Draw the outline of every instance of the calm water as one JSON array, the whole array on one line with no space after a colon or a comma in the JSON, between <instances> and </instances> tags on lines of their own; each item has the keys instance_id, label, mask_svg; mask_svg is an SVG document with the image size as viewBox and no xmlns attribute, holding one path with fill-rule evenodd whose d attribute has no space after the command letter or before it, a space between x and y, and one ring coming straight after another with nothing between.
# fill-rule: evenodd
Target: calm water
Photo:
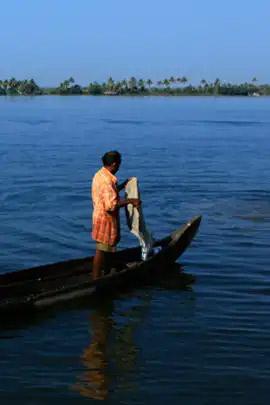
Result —
<instances>
[{"instance_id":1,"label":"calm water","mask_svg":"<svg viewBox=\"0 0 270 405\"><path fill-rule=\"evenodd\" d=\"M8 98L0 97L0 165L1 273L46 263L93 254L94 246L89 237L91 210L89 195L90 179L99 166L99 158L107 149L119 149L123 155L123 164L119 174L119 180L134 175L140 179L144 209L149 227L157 238L165 235L193 216L203 214L201 229L194 243L181 259L185 271L196 276L196 282L190 290L154 285L124 293L108 300L51 312L27 321L14 320L0 327L0 402L4 404L90 403L102 399L114 404L161 404L166 400L173 404L265 404L269 402L270 386L270 282L269 255L270 227L270 166L269 162L270 98L123 98L65 97ZM128 234L123 219L121 248L137 242Z\"/></svg>"}]
</instances>

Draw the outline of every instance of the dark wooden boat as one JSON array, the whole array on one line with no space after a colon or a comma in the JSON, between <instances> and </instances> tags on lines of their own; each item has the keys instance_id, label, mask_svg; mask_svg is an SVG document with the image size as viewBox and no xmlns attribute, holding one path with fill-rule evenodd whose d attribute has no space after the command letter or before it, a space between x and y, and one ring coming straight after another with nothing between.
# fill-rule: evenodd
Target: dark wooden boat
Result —
<instances>
[{"instance_id":1,"label":"dark wooden boat","mask_svg":"<svg viewBox=\"0 0 270 405\"><path fill-rule=\"evenodd\" d=\"M193 219L178 229L169 236L155 243L155 253L145 261L141 261L141 251L140 247L125 249L114 254L119 264L118 269L109 273L96 280L93 280L91 276L93 257L89 257L61 262L32 268L0 275L0 313L6 313L12 311L25 311L42 308L58 303L82 297L100 293L105 290L117 288L122 285L127 285L151 276L159 271L166 271L187 248L198 230L201 220L201 215Z\"/></svg>"}]
</instances>

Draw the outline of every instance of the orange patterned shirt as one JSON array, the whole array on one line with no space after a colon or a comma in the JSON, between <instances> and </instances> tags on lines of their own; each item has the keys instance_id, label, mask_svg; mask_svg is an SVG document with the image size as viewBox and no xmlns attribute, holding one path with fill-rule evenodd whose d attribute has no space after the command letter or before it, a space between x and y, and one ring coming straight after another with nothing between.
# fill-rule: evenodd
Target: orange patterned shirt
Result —
<instances>
[{"instance_id":1,"label":"orange patterned shirt","mask_svg":"<svg viewBox=\"0 0 270 405\"><path fill-rule=\"evenodd\" d=\"M92 224L92 238L96 241L113 246L119 243L120 237L119 208L116 207L119 201L119 194L117 188L117 178L108 170L104 166L95 175L92 182L93 219Z\"/></svg>"}]
</instances>

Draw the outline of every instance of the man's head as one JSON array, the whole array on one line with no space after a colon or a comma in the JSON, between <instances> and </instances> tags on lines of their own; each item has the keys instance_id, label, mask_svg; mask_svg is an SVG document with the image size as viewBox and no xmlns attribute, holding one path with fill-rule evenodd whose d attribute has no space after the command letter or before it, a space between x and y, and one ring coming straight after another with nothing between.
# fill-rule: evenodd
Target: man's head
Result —
<instances>
[{"instance_id":1,"label":"man's head","mask_svg":"<svg viewBox=\"0 0 270 405\"><path fill-rule=\"evenodd\" d=\"M102 158L103 165L113 174L114 174L118 171L121 164L121 154L117 151L109 151L104 154Z\"/></svg>"}]
</instances>

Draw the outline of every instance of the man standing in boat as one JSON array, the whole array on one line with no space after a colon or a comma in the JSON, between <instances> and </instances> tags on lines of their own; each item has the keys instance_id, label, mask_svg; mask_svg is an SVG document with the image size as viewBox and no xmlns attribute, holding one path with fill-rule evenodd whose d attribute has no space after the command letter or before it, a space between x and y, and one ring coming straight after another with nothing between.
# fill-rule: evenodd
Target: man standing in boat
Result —
<instances>
[{"instance_id":1,"label":"man standing in boat","mask_svg":"<svg viewBox=\"0 0 270 405\"><path fill-rule=\"evenodd\" d=\"M102 268L111 268L110 258L112 253L116 252L116 246L120 240L120 226L119 209L131 204L137 208L140 204L140 200L136 199L120 199L119 192L125 187L129 180L126 181L119 185L117 183L117 179L115 175L119 169L121 164L121 154L117 151L111 151L104 154L102 158L103 166L94 176L92 183L93 220L92 223L92 237L96 242L96 251L93 263L93 279L99 278L102 274Z\"/></svg>"}]
</instances>

